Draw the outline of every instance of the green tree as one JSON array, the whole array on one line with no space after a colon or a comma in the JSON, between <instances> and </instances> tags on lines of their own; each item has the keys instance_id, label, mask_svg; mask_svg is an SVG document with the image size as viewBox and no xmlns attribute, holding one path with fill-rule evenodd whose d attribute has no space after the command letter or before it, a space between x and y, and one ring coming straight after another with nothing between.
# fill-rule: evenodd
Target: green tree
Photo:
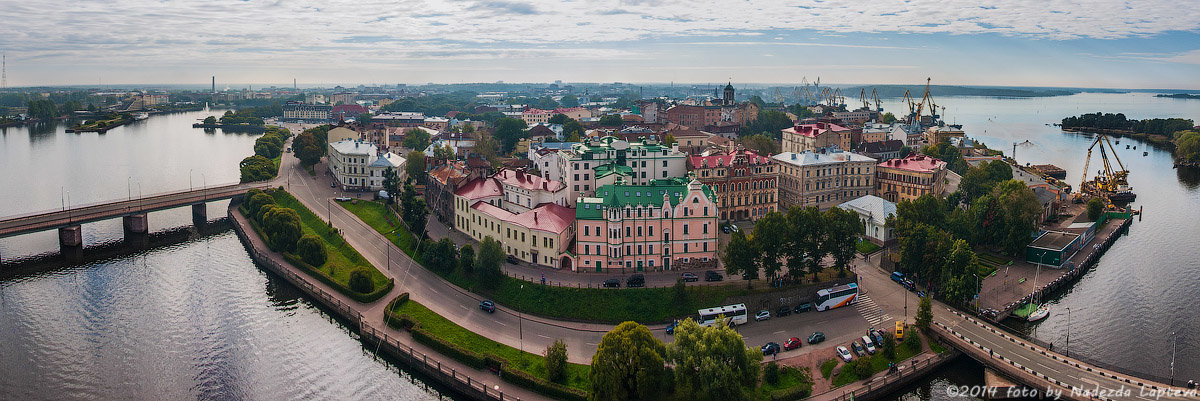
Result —
<instances>
[{"instance_id":1,"label":"green tree","mask_svg":"<svg viewBox=\"0 0 1200 401\"><path fill-rule=\"evenodd\" d=\"M368 294L374 291L375 284L370 273L367 269L361 267L352 271L348 280L348 287L353 291L363 294Z\"/></svg>"},{"instance_id":2,"label":"green tree","mask_svg":"<svg viewBox=\"0 0 1200 401\"><path fill-rule=\"evenodd\" d=\"M261 190L253 189L247 193L246 209L249 216L257 216L262 206L275 203L274 199L271 195L264 193ZM256 221L262 223L261 219Z\"/></svg>"},{"instance_id":3,"label":"green tree","mask_svg":"<svg viewBox=\"0 0 1200 401\"><path fill-rule=\"evenodd\" d=\"M672 146L676 143L676 139L673 134L669 133L668 133L664 136L663 140L663 144L666 146Z\"/></svg>"},{"instance_id":4,"label":"green tree","mask_svg":"<svg viewBox=\"0 0 1200 401\"><path fill-rule=\"evenodd\" d=\"M907 146L902 146L899 153L899 157L901 158L905 158L913 154L913 150L911 147Z\"/></svg>"},{"instance_id":5,"label":"green tree","mask_svg":"<svg viewBox=\"0 0 1200 401\"><path fill-rule=\"evenodd\" d=\"M547 371L547 379L552 382L559 383L564 382L567 362L567 347L565 343L562 339L556 339L554 343L548 346L544 353L545 360L545 364Z\"/></svg>"},{"instance_id":6,"label":"green tree","mask_svg":"<svg viewBox=\"0 0 1200 401\"><path fill-rule=\"evenodd\" d=\"M325 152L325 148L319 144L319 140L316 135L306 131L297 137L293 142L293 153L303 166L311 166L319 163L321 158Z\"/></svg>"},{"instance_id":7,"label":"green tree","mask_svg":"<svg viewBox=\"0 0 1200 401\"><path fill-rule=\"evenodd\" d=\"M881 123L886 124L891 124L895 122L897 120L895 116L892 112L885 112L881 117Z\"/></svg>"},{"instance_id":8,"label":"green tree","mask_svg":"<svg viewBox=\"0 0 1200 401\"><path fill-rule=\"evenodd\" d=\"M501 243L490 236L486 236L480 245L480 250L475 261L475 270L479 277L478 283L485 288L494 288L498 286L503 277L503 273L500 269L505 259L505 253Z\"/></svg>"},{"instance_id":9,"label":"green tree","mask_svg":"<svg viewBox=\"0 0 1200 401\"><path fill-rule=\"evenodd\" d=\"M1014 255L1019 254L1032 240L1032 234L1036 226L1036 221L1041 211L1041 206L1032 190L1026 186L1024 182L1017 180L1001 181L992 191L992 195L1000 206L1004 228L1004 236L998 245L1002 249L1008 253Z\"/></svg>"},{"instance_id":10,"label":"green tree","mask_svg":"<svg viewBox=\"0 0 1200 401\"><path fill-rule=\"evenodd\" d=\"M578 98L573 95L569 94L563 96L559 101L562 107L567 108L579 107L580 103Z\"/></svg>"},{"instance_id":11,"label":"green tree","mask_svg":"<svg viewBox=\"0 0 1200 401\"><path fill-rule=\"evenodd\" d=\"M302 233L299 215L293 210L289 208L277 207L272 210L263 216L263 228L268 237L268 244L274 250L282 252L294 250L296 244Z\"/></svg>"},{"instance_id":12,"label":"green tree","mask_svg":"<svg viewBox=\"0 0 1200 401\"><path fill-rule=\"evenodd\" d=\"M407 225L410 232L420 238L424 237L428 213L428 208L425 200L417 195L411 179L406 184L403 192L401 196L401 216Z\"/></svg>"},{"instance_id":13,"label":"green tree","mask_svg":"<svg viewBox=\"0 0 1200 401\"><path fill-rule=\"evenodd\" d=\"M769 154L775 154L779 153L779 145L776 140L766 135L760 133L741 137L737 141L746 148L754 151L760 155L765 156Z\"/></svg>"},{"instance_id":14,"label":"green tree","mask_svg":"<svg viewBox=\"0 0 1200 401\"><path fill-rule=\"evenodd\" d=\"M741 231L737 231L732 233L730 241L725 248L723 259L727 274L731 275L740 274L745 274L748 278L753 279L758 277L759 265L759 253L756 243L749 238Z\"/></svg>"},{"instance_id":15,"label":"green tree","mask_svg":"<svg viewBox=\"0 0 1200 401\"><path fill-rule=\"evenodd\" d=\"M498 165L498 159L500 152L500 146L498 141L491 135L486 132L480 131L475 134L476 145L472 150L494 165Z\"/></svg>"},{"instance_id":16,"label":"green tree","mask_svg":"<svg viewBox=\"0 0 1200 401\"><path fill-rule=\"evenodd\" d=\"M669 369L665 366L666 346L654 336L647 327L635 322L624 322L605 334L598 345L591 364L590 379L592 387L588 397L590 401L631 400L656 400L666 397L671 375Z\"/></svg>"},{"instance_id":17,"label":"green tree","mask_svg":"<svg viewBox=\"0 0 1200 401\"><path fill-rule=\"evenodd\" d=\"M978 277L978 257L965 240L959 239L954 241L949 254L946 258L945 264L941 272L942 276L939 281L942 285L942 294L948 302L959 304L964 304L979 292L979 285L981 278Z\"/></svg>"},{"instance_id":18,"label":"green tree","mask_svg":"<svg viewBox=\"0 0 1200 401\"><path fill-rule=\"evenodd\" d=\"M793 248L802 253L791 256L795 258L800 258L798 265L802 265L807 272L812 275L815 283L818 279L818 274L824 269L823 260L830 252L828 247L827 234L828 228L825 223L825 219L817 207L809 207L805 208L795 208L801 216L795 218L797 224L792 227L792 234ZM789 260L790 269L794 260ZM789 216L793 212L789 211Z\"/></svg>"},{"instance_id":19,"label":"green tree","mask_svg":"<svg viewBox=\"0 0 1200 401\"><path fill-rule=\"evenodd\" d=\"M509 118L502 118L496 122L496 127L494 137L499 143L500 147L499 149L500 153L506 155L512 152L517 142L521 139L527 138L528 133L526 131L528 127L525 121L519 119Z\"/></svg>"},{"instance_id":20,"label":"green tree","mask_svg":"<svg viewBox=\"0 0 1200 401\"><path fill-rule=\"evenodd\" d=\"M1200 131L1187 130L1189 131L1180 131L1175 133L1175 157L1182 160L1195 163L1200 161Z\"/></svg>"},{"instance_id":21,"label":"green tree","mask_svg":"<svg viewBox=\"0 0 1200 401\"><path fill-rule=\"evenodd\" d=\"M372 120L372 115L369 113L362 113L357 116L355 120L357 123L363 126L367 126L371 124Z\"/></svg>"},{"instance_id":22,"label":"green tree","mask_svg":"<svg viewBox=\"0 0 1200 401\"><path fill-rule=\"evenodd\" d=\"M585 135L585 130L581 123L574 120L570 120L563 124L563 133L568 142L579 142L581 138Z\"/></svg>"},{"instance_id":23,"label":"green tree","mask_svg":"<svg viewBox=\"0 0 1200 401\"><path fill-rule=\"evenodd\" d=\"M548 121L551 124L565 124L569 121L575 121L564 114L558 113L550 117Z\"/></svg>"},{"instance_id":24,"label":"green tree","mask_svg":"<svg viewBox=\"0 0 1200 401\"><path fill-rule=\"evenodd\" d=\"M403 147L414 150L424 150L429 146L431 137L429 133L419 128L413 128L405 131L404 138L402 142Z\"/></svg>"},{"instance_id":25,"label":"green tree","mask_svg":"<svg viewBox=\"0 0 1200 401\"><path fill-rule=\"evenodd\" d=\"M932 301L928 295L920 298L917 315L915 319L915 326L922 331L928 331L932 322Z\"/></svg>"},{"instance_id":26,"label":"green tree","mask_svg":"<svg viewBox=\"0 0 1200 401\"><path fill-rule=\"evenodd\" d=\"M445 273L451 272L457 266L455 243L447 237L443 237L442 239L436 242L424 252L422 264L427 267L438 272Z\"/></svg>"},{"instance_id":27,"label":"green tree","mask_svg":"<svg viewBox=\"0 0 1200 401\"><path fill-rule=\"evenodd\" d=\"M462 246L459 251L459 269L461 273L468 276L473 273L475 264L475 253L473 247L468 244Z\"/></svg>"},{"instance_id":28,"label":"green tree","mask_svg":"<svg viewBox=\"0 0 1200 401\"><path fill-rule=\"evenodd\" d=\"M424 183L426 180L426 156L424 152L419 150L413 150L408 153L406 157L405 170L408 178L418 183Z\"/></svg>"},{"instance_id":29,"label":"green tree","mask_svg":"<svg viewBox=\"0 0 1200 401\"><path fill-rule=\"evenodd\" d=\"M910 334L906 333L903 343L903 346L913 353L920 353L923 349L919 333L915 332Z\"/></svg>"},{"instance_id":30,"label":"green tree","mask_svg":"<svg viewBox=\"0 0 1200 401\"><path fill-rule=\"evenodd\" d=\"M239 164L240 178L242 183L266 180L272 178L276 175L277 169L273 161L260 155L255 155L243 159Z\"/></svg>"},{"instance_id":31,"label":"green tree","mask_svg":"<svg viewBox=\"0 0 1200 401\"><path fill-rule=\"evenodd\" d=\"M776 385L779 383L780 375L780 366L775 362L773 361L766 364L763 369L763 379L764 383L771 385Z\"/></svg>"},{"instance_id":32,"label":"green tree","mask_svg":"<svg viewBox=\"0 0 1200 401\"><path fill-rule=\"evenodd\" d=\"M759 255L756 265L762 268L766 278L773 279L782 270L789 230L787 219L781 212L771 212L759 219L754 226L753 235L754 248L758 251Z\"/></svg>"},{"instance_id":33,"label":"green tree","mask_svg":"<svg viewBox=\"0 0 1200 401\"><path fill-rule=\"evenodd\" d=\"M610 127L614 127L621 126L623 123L621 116L616 114L608 114L599 118L598 124L601 126Z\"/></svg>"},{"instance_id":34,"label":"green tree","mask_svg":"<svg viewBox=\"0 0 1200 401\"><path fill-rule=\"evenodd\" d=\"M383 180L383 188L389 195L386 201L387 204L391 204L395 202L395 198L400 194L400 180L394 167L389 167L382 172Z\"/></svg>"},{"instance_id":35,"label":"green tree","mask_svg":"<svg viewBox=\"0 0 1200 401\"><path fill-rule=\"evenodd\" d=\"M211 125L215 125L217 124L217 120L215 116L208 116L203 120L203 124L211 126Z\"/></svg>"},{"instance_id":36,"label":"green tree","mask_svg":"<svg viewBox=\"0 0 1200 401\"><path fill-rule=\"evenodd\" d=\"M554 109L559 107L559 103L550 96L546 95L539 98L533 103L533 107L539 109L549 110Z\"/></svg>"},{"instance_id":37,"label":"green tree","mask_svg":"<svg viewBox=\"0 0 1200 401\"><path fill-rule=\"evenodd\" d=\"M891 361L896 362L896 341L893 334L885 331L882 335L883 339L881 346L881 352L884 357Z\"/></svg>"},{"instance_id":38,"label":"green tree","mask_svg":"<svg viewBox=\"0 0 1200 401\"><path fill-rule=\"evenodd\" d=\"M864 229L856 213L836 207L835 206L826 211L823 216L826 235L822 247L827 250L834 258L836 266L843 275L846 268L854 258L857 250L857 243L863 233Z\"/></svg>"},{"instance_id":39,"label":"green tree","mask_svg":"<svg viewBox=\"0 0 1200 401\"><path fill-rule=\"evenodd\" d=\"M1103 202L1097 197L1092 197L1087 203L1087 216L1090 221L1094 221L1098 220L1104 208Z\"/></svg>"},{"instance_id":40,"label":"green tree","mask_svg":"<svg viewBox=\"0 0 1200 401\"><path fill-rule=\"evenodd\" d=\"M741 127L738 135L742 137L754 135L763 135L773 139L781 138L782 130L794 125L794 122L784 113L774 110L760 110L755 120Z\"/></svg>"},{"instance_id":41,"label":"green tree","mask_svg":"<svg viewBox=\"0 0 1200 401\"><path fill-rule=\"evenodd\" d=\"M667 351L674 366L675 386L677 395L682 399L738 400L748 398L759 377L759 368L762 355L757 349L748 349L741 335L732 328L725 325L700 326L689 317L679 324L675 330L675 339Z\"/></svg>"},{"instance_id":42,"label":"green tree","mask_svg":"<svg viewBox=\"0 0 1200 401\"><path fill-rule=\"evenodd\" d=\"M324 265L327 259L327 253L324 244L320 238L312 234L305 234L297 241L296 248L296 252L304 262L312 266L317 267Z\"/></svg>"},{"instance_id":43,"label":"green tree","mask_svg":"<svg viewBox=\"0 0 1200 401\"><path fill-rule=\"evenodd\" d=\"M446 160L450 160L455 158L455 154L453 149L448 143L443 145L434 147L433 151L434 155L433 156L438 162Z\"/></svg>"}]
</instances>

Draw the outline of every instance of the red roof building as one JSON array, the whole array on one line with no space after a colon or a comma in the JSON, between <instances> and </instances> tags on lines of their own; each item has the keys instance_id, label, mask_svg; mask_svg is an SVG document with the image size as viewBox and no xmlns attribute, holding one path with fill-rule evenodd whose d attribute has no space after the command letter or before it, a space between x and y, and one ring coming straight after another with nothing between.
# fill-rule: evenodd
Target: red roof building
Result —
<instances>
[{"instance_id":1,"label":"red roof building","mask_svg":"<svg viewBox=\"0 0 1200 401\"><path fill-rule=\"evenodd\" d=\"M564 183L549 180L523 172L504 169L490 177L474 179L454 192L454 228L482 242L487 236L501 242L507 254L527 262L557 268L571 265L569 252L574 235L575 211L565 206L568 192Z\"/></svg>"},{"instance_id":2,"label":"red roof building","mask_svg":"<svg viewBox=\"0 0 1200 401\"><path fill-rule=\"evenodd\" d=\"M777 209L779 169L770 155L764 156L740 147L729 151L712 151L688 157L687 166L700 182L712 188L716 195L716 202L721 220L755 220Z\"/></svg>"},{"instance_id":3,"label":"red roof building","mask_svg":"<svg viewBox=\"0 0 1200 401\"><path fill-rule=\"evenodd\" d=\"M878 164L876 170L876 191L879 196L891 202L899 202L905 200L914 200L925 194L931 194L935 196L942 196L945 188L946 162L932 157L918 154L898 159L892 159Z\"/></svg>"},{"instance_id":4,"label":"red roof building","mask_svg":"<svg viewBox=\"0 0 1200 401\"><path fill-rule=\"evenodd\" d=\"M835 145L844 150L850 150L852 143L852 132L850 128L830 123L820 122L812 124L799 124L782 130L782 152L802 153L806 151L813 151Z\"/></svg>"}]
</instances>

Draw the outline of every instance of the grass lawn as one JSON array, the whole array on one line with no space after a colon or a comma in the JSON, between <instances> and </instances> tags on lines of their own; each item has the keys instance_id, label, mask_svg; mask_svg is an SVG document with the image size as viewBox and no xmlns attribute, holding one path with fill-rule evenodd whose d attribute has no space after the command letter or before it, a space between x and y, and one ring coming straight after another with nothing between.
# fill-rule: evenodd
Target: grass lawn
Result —
<instances>
[{"instance_id":1,"label":"grass lawn","mask_svg":"<svg viewBox=\"0 0 1200 401\"><path fill-rule=\"evenodd\" d=\"M945 347L940 344L936 342L930 342L929 345L931 350L939 354L946 352L947 350Z\"/></svg>"},{"instance_id":2,"label":"grass lawn","mask_svg":"<svg viewBox=\"0 0 1200 401\"><path fill-rule=\"evenodd\" d=\"M851 363L868 363L871 367L871 375L887 369L889 363L894 361L886 358L880 353L857 358ZM842 370L833 380L832 386L836 388L848 384L865 379L865 377L860 377L851 369L847 369L845 364ZM898 363L913 357L918 354L921 350L913 350L901 343L897 344L894 362ZM825 366L821 365L824 371Z\"/></svg>"},{"instance_id":3,"label":"grass lawn","mask_svg":"<svg viewBox=\"0 0 1200 401\"><path fill-rule=\"evenodd\" d=\"M328 255L326 264L316 267L344 286L347 285L351 271L355 268L362 267L370 272L376 288L380 288L387 285L389 280L369 263L361 254L347 243L340 235L336 233L323 221L286 191L276 190L269 192L275 200L277 205L293 209L299 214L304 234L314 234L324 240Z\"/></svg>"},{"instance_id":4,"label":"grass lawn","mask_svg":"<svg viewBox=\"0 0 1200 401\"><path fill-rule=\"evenodd\" d=\"M786 389L791 389L796 387L807 386L811 394L812 380L806 372L791 366L781 366L778 384L773 385L769 384L764 381L758 390L758 399L767 401L771 400L771 393L775 391Z\"/></svg>"},{"instance_id":5,"label":"grass lawn","mask_svg":"<svg viewBox=\"0 0 1200 401\"><path fill-rule=\"evenodd\" d=\"M838 360L834 358L830 358L824 362L820 365L821 372L823 377L827 379L832 375L832 371L838 364Z\"/></svg>"},{"instance_id":6,"label":"grass lawn","mask_svg":"<svg viewBox=\"0 0 1200 401\"><path fill-rule=\"evenodd\" d=\"M856 242L856 248L858 253L863 254L869 254L878 250L882 247L874 243L869 241L864 240Z\"/></svg>"},{"instance_id":7,"label":"grass lawn","mask_svg":"<svg viewBox=\"0 0 1200 401\"><path fill-rule=\"evenodd\" d=\"M546 378L545 358L541 355L523 351L502 344L463 328L430 310L416 301L409 300L395 306L394 311L398 314L406 314L420 322L421 328L433 335L466 349L483 354L492 354L508 360L510 368L514 367L542 379ZM589 391L591 386L589 381L590 365L567 363L565 385L585 391ZM540 353L545 350L535 350Z\"/></svg>"},{"instance_id":8,"label":"grass lawn","mask_svg":"<svg viewBox=\"0 0 1200 401\"><path fill-rule=\"evenodd\" d=\"M417 249L417 240L402 224L398 216L388 211L383 203L379 202L358 200L357 202L352 201L336 203L353 214L376 230L384 235L412 258L419 260L420 254Z\"/></svg>"}]
</instances>

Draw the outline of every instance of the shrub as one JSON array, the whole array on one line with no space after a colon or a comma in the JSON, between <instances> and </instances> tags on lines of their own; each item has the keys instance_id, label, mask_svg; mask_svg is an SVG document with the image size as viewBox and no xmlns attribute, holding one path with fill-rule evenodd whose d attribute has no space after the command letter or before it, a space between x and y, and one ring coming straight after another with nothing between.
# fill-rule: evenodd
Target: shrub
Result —
<instances>
[{"instance_id":1,"label":"shrub","mask_svg":"<svg viewBox=\"0 0 1200 401\"><path fill-rule=\"evenodd\" d=\"M859 359L855 361L852 370L855 375L861 380L869 378L873 373L872 369L872 365L869 359Z\"/></svg>"},{"instance_id":2,"label":"shrub","mask_svg":"<svg viewBox=\"0 0 1200 401\"><path fill-rule=\"evenodd\" d=\"M1099 219L1100 215L1103 211L1103 202L1097 197L1092 197L1087 203L1087 207L1086 209L1089 220L1094 221Z\"/></svg>"},{"instance_id":3,"label":"shrub","mask_svg":"<svg viewBox=\"0 0 1200 401\"><path fill-rule=\"evenodd\" d=\"M528 388L554 399L563 400L575 400L582 401L588 399L588 394L581 390L550 382L534 376L524 371L506 365L501 368L501 378L504 380L522 387Z\"/></svg>"},{"instance_id":4,"label":"shrub","mask_svg":"<svg viewBox=\"0 0 1200 401\"><path fill-rule=\"evenodd\" d=\"M460 250L459 263L459 269L462 274L468 276L473 272L475 260L475 254L472 245L463 245Z\"/></svg>"},{"instance_id":5,"label":"shrub","mask_svg":"<svg viewBox=\"0 0 1200 401\"><path fill-rule=\"evenodd\" d=\"M272 249L280 252L293 250L302 233L300 218L297 212L293 209L281 207L277 207L272 209L267 213L263 215L263 227L268 236L268 244Z\"/></svg>"},{"instance_id":6,"label":"shrub","mask_svg":"<svg viewBox=\"0 0 1200 401\"><path fill-rule=\"evenodd\" d=\"M914 332L910 332L905 337L903 341L904 346L914 353L918 353L922 351L922 346L919 333Z\"/></svg>"},{"instance_id":7,"label":"shrub","mask_svg":"<svg viewBox=\"0 0 1200 401\"><path fill-rule=\"evenodd\" d=\"M296 248L297 254L307 263L315 267L321 266L325 264L327 257L327 252L323 243L319 237L311 234L305 234L297 241Z\"/></svg>"},{"instance_id":8,"label":"shrub","mask_svg":"<svg viewBox=\"0 0 1200 401\"><path fill-rule=\"evenodd\" d=\"M547 379L552 382L556 382L560 383L565 379L565 375L567 360L567 346L561 339L557 339L554 343L548 346L545 352L545 364L547 371Z\"/></svg>"},{"instance_id":9,"label":"shrub","mask_svg":"<svg viewBox=\"0 0 1200 401\"><path fill-rule=\"evenodd\" d=\"M269 204L275 204L274 198L258 189L252 189L247 193L248 199L246 206L247 212L252 216L259 216L258 212L262 206ZM257 221L261 223L261 218Z\"/></svg>"},{"instance_id":10,"label":"shrub","mask_svg":"<svg viewBox=\"0 0 1200 401\"><path fill-rule=\"evenodd\" d=\"M763 378L766 383L771 385L775 385L779 383L780 375L780 369L779 365L775 362L770 362L764 367L763 374Z\"/></svg>"},{"instance_id":11,"label":"shrub","mask_svg":"<svg viewBox=\"0 0 1200 401\"><path fill-rule=\"evenodd\" d=\"M374 291L374 283L369 272L364 268L359 268L351 272L348 281L348 286L353 291L364 294L370 293Z\"/></svg>"},{"instance_id":12,"label":"shrub","mask_svg":"<svg viewBox=\"0 0 1200 401\"><path fill-rule=\"evenodd\" d=\"M827 379L831 377L834 369L837 365L837 359L830 358L822 363L820 366L820 369L823 377Z\"/></svg>"},{"instance_id":13,"label":"shrub","mask_svg":"<svg viewBox=\"0 0 1200 401\"><path fill-rule=\"evenodd\" d=\"M883 336L882 351L882 355L891 361L895 361L896 355L896 342L893 334L889 333L884 333Z\"/></svg>"}]
</instances>

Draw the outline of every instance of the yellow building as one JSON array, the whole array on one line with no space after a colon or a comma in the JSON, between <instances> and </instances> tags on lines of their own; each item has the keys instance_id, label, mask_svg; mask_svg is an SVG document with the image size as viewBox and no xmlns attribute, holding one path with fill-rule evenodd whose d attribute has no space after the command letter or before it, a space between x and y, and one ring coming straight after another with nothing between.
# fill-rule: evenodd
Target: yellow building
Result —
<instances>
[{"instance_id":1,"label":"yellow building","mask_svg":"<svg viewBox=\"0 0 1200 401\"><path fill-rule=\"evenodd\" d=\"M942 196L944 191L946 178L947 164L941 160L924 155L911 155L905 158L888 160L877 165L876 189L878 195L888 201L897 203L906 200L913 200L925 194L931 194L935 196Z\"/></svg>"}]
</instances>

